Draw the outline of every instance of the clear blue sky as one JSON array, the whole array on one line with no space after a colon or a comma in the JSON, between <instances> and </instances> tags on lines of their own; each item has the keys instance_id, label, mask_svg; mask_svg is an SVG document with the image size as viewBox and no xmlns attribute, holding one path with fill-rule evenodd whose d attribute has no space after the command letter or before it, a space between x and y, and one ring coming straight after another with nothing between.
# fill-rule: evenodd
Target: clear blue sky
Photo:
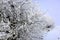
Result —
<instances>
[{"instance_id":1,"label":"clear blue sky","mask_svg":"<svg viewBox=\"0 0 60 40\"><path fill-rule=\"evenodd\" d=\"M36 2L39 4L40 4L41 9L44 13L46 10L48 15L49 14L54 20L56 27L56 29L55 27L52 31L51 29L51 33L50 31L45 38L45 40L59 40L56 38L60 37L60 0L33 0Z\"/></svg>"},{"instance_id":2,"label":"clear blue sky","mask_svg":"<svg viewBox=\"0 0 60 40\"><path fill-rule=\"evenodd\" d=\"M40 4L41 9L43 12L47 11L47 12L54 20L56 25L59 26L60 24L60 0L35 0L34 1L39 3L37 4Z\"/></svg>"}]
</instances>

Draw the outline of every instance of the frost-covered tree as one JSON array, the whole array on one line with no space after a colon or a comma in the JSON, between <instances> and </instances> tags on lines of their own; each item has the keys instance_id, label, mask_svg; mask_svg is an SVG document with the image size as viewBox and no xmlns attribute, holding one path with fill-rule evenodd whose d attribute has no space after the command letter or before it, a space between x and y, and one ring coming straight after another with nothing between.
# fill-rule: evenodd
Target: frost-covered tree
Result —
<instances>
[{"instance_id":1,"label":"frost-covered tree","mask_svg":"<svg viewBox=\"0 0 60 40\"><path fill-rule=\"evenodd\" d=\"M43 40L43 34L46 33L54 28L54 24L50 17L42 13L41 12L39 8L31 1L33 0L0 0L0 40Z\"/></svg>"}]
</instances>

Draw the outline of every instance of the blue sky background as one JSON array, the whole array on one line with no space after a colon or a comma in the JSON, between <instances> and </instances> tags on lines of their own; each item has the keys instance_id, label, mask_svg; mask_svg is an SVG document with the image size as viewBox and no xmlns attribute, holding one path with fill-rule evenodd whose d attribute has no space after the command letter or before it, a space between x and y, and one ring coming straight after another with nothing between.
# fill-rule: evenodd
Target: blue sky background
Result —
<instances>
[{"instance_id":1,"label":"blue sky background","mask_svg":"<svg viewBox=\"0 0 60 40\"><path fill-rule=\"evenodd\" d=\"M60 0L33 0L39 4L42 11L45 12L51 16L54 20L56 26L59 26L60 24Z\"/></svg>"},{"instance_id":2,"label":"blue sky background","mask_svg":"<svg viewBox=\"0 0 60 40\"><path fill-rule=\"evenodd\" d=\"M44 37L44 40L58 40L59 37L59 40L60 40L60 0L32 0L35 2L39 4L41 9L43 13L45 12L54 19L54 20L56 27L48 33L46 34L48 35Z\"/></svg>"}]
</instances>

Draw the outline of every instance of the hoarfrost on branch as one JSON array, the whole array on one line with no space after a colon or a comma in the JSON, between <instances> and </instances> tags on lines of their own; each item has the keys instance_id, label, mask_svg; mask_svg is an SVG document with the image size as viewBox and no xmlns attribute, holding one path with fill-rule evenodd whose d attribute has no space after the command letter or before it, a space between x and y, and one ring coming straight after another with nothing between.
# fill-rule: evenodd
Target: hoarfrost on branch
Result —
<instances>
[{"instance_id":1,"label":"hoarfrost on branch","mask_svg":"<svg viewBox=\"0 0 60 40\"><path fill-rule=\"evenodd\" d=\"M46 15L43 15L43 13L41 13L40 8L39 10L38 6L35 5L32 1L33 0L0 0L0 40L43 40L43 34L46 33L54 28L54 23L50 17Z\"/></svg>"}]
</instances>

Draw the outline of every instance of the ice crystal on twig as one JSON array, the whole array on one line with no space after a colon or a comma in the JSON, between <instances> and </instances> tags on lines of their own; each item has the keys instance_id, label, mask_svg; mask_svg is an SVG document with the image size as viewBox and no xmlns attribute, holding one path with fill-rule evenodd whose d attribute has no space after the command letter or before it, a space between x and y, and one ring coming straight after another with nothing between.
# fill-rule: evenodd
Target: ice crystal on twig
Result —
<instances>
[{"instance_id":1,"label":"ice crystal on twig","mask_svg":"<svg viewBox=\"0 0 60 40\"><path fill-rule=\"evenodd\" d=\"M46 15L43 15L39 9L40 8L36 7L36 5L31 1L33 0L0 0L0 40L43 40L43 34L46 32L51 31L49 30L53 29L54 25L53 21Z\"/></svg>"}]
</instances>

